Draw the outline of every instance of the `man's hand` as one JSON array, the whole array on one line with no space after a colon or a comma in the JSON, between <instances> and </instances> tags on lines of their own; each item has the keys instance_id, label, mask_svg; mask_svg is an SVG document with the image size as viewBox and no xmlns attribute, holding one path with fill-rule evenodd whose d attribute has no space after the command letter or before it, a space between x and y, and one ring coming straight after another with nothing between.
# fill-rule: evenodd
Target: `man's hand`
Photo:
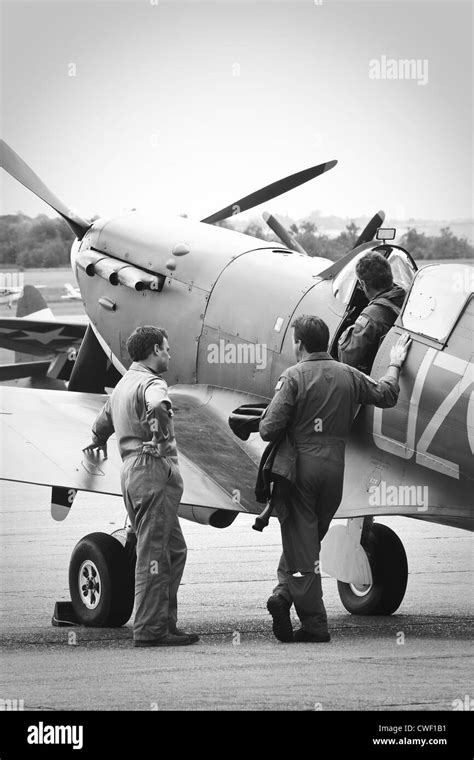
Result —
<instances>
[{"instance_id":1,"label":"man's hand","mask_svg":"<svg viewBox=\"0 0 474 760\"><path fill-rule=\"evenodd\" d=\"M411 344L411 339L408 333L403 333L399 338L397 342L390 351L390 364L401 368L406 358L409 348Z\"/></svg>"},{"instance_id":2,"label":"man's hand","mask_svg":"<svg viewBox=\"0 0 474 760\"><path fill-rule=\"evenodd\" d=\"M107 443L101 444L97 442L93 442L89 444L89 445L82 449L83 452L89 454L95 454L96 450L98 454L102 451L104 456L104 460L108 458L107 453Z\"/></svg>"},{"instance_id":3,"label":"man's hand","mask_svg":"<svg viewBox=\"0 0 474 760\"><path fill-rule=\"evenodd\" d=\"M153 432L153 435L151 440L143 442L141 448L141 454L149 454L155 457L159 457L162 456L160 447L160 443L164 443L169 436L167 435L165 439L158 440L157 433Z\"/></svg>"}]
</instances>

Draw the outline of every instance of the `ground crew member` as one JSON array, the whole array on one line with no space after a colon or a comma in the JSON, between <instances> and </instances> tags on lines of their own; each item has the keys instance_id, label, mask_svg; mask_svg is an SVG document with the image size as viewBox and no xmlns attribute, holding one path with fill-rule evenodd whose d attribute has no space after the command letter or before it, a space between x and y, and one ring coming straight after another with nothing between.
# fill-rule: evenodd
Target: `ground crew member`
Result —
<instances>
[{"instance_id":1,"label":"ground crew member","mask_svg":"<svg viewBox=\"0 0 474 760\"><path fill-rule=\"evenodd\" d=\"M167 393L167 385L160 373L167 371L170 358L168 336L164 329L150 326L136 328L127 341L127 350L133 362L117 385L93 424L93 441L84 451L103 450L107 456L106 442L115 431L120 454L123 462L121 472L121 488L129 517L137 537L135 584L134 646L171 646L191 644L198 640L198 636L180 631L177 627L177 592L185 565L187 549L177 515L184 484L179 469L172 417L172 405Z\"/></svg>"},{"instance_id":2,"label":"ground crew member","mask_svg":"<svg viewBox=\"0 0 474 760\"><path fill-rule=\"evenodd\" d=\"M370 373L374 359L382 339L392 327L402 307L406 293L403 288L393 283L393 278L390 264L384 256L376 252L370 252L361 257L356 266L356 274L369 303L362 311L354 324L347 328L339 338L338 347L338 357L340 361L357 368L365 373Z\"/></svg>"},{"instance_id":3,"label":"ground crew member","mask_svg":"<svg viewBox=\"0 0 474 760\"><path fill-rule=\"evenodd\" d=\"M280 641L321 642L330 640L326 611L323 603L319 559L320 544L341 501L343 486L345 445L358 404L373 404L380 407L391 407L396 404L399 393L398 377L410 343L408 334L402 335L390 353L390 366L379 383L355 369L333 359L327 352L329 333L327 325L319 317L303 315L293 322L293 341L297 363L283 373L277 383L275 395L263 415L259 427L260 436L266 441L273 441L286 429L290 443L297 449L296 482L282 489L277 481L272 496L274 511L280 519L283 551L277 573L279 581L266 605L273 618L273 632ZM293 602L302 627L293 634L289 610Z\"/></svg>"}]
</instances>

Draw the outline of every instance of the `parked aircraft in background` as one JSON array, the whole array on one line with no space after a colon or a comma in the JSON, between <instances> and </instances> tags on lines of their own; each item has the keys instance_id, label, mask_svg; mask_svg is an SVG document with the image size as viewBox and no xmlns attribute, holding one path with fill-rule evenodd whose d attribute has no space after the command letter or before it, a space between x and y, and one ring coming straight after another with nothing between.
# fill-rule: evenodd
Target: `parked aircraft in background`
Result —
<instances>
[{"instance_id":1,"label":"parked aircraft in background","mask_svg":"<svg viewBox=\"0 0 474 760\"><path fill-rule=\"evenodd\" d=\"M82 300L82 296L79 287L74 287L69 283L65 283L64 288L65 286L66 294L61 295L61 299L68 300Z\"/></svg>"},{"instance_id":2,"label":"parked aircraft in background","mask_svg":"<svg viewBox=\"0 0 474 760\"><path fill-rule=\"evenodd\" d=\"M13 302L17 302L20 297L22 292L22 288L13 288L0 288L0 304L5 305L11 310Z\"/></svg>"}]
</instances>

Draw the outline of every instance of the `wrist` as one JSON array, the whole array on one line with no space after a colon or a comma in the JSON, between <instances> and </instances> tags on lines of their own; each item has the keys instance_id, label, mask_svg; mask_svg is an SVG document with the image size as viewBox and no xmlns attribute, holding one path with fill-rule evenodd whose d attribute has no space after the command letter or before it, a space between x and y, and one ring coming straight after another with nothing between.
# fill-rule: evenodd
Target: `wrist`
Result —
<instances>
[{"instance_id":1,"label":"wrist","mask_svg":"<svg viewBox=\"0 0 474 760\"><path fill-rule=\"evenodd\" d=\"M390 362L389 365L389 367L394 367L398 369L400 372L402 365L400 363L394 362Z\"/></svg>"}]
</instances>

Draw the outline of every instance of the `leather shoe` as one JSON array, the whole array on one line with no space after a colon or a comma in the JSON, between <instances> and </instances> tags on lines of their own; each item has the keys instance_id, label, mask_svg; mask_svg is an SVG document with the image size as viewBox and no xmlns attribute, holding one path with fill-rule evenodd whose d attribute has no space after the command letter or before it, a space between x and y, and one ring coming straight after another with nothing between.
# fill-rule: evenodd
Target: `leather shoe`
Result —
<instances>
[{"instance_id":1,"label":"leather shoe","mask_svg":"<svg viewBox=\"0 0 474 760\"><path fill-rule=\"evenodd\" d=\"M177 628L173 630L168 631L173 635L182 636L186 636L191 639L192 639L192 643L199 641L199 636L198 634L187 631L183 631L182 629Z\"/></svg>"},{"instance_id":2,"label":"leather shoe","mask_svg":"<svg viewBox=\"0 0 474 760\"><path fill-rule=\"evenodd\" d=\"M330 636L329 632L316 633L312 633L301 628L294 633L293 638L294 642L311 643L325 643L330 641Z\"/></svg>"},{"instance_id":3,"label":"leather shoe","mask_svg":"<svg viewBox=\"0 0 474 760\"><path fill-rule=\"evenodd\" d=\"M293 631L290 616L290 610L291 604L279 594L274 594L267 600L267 608L273 619L273 624L272 628L275 636L279 641L286 643L293 641Z\"/></svg>"},{"instance_id":4,"label":"leather shoe","mask_svg":"<svg viewBox=\"0 0 474 760\"><path fill-rule=\"evenodd\" d=\"M133 641L134 647L154 647L177 646L183 646L195 643L197 639L192 637L191 635L177 635L169 633L164 636L156 639L138 639Z\"/></svg>"}]
</instances>

